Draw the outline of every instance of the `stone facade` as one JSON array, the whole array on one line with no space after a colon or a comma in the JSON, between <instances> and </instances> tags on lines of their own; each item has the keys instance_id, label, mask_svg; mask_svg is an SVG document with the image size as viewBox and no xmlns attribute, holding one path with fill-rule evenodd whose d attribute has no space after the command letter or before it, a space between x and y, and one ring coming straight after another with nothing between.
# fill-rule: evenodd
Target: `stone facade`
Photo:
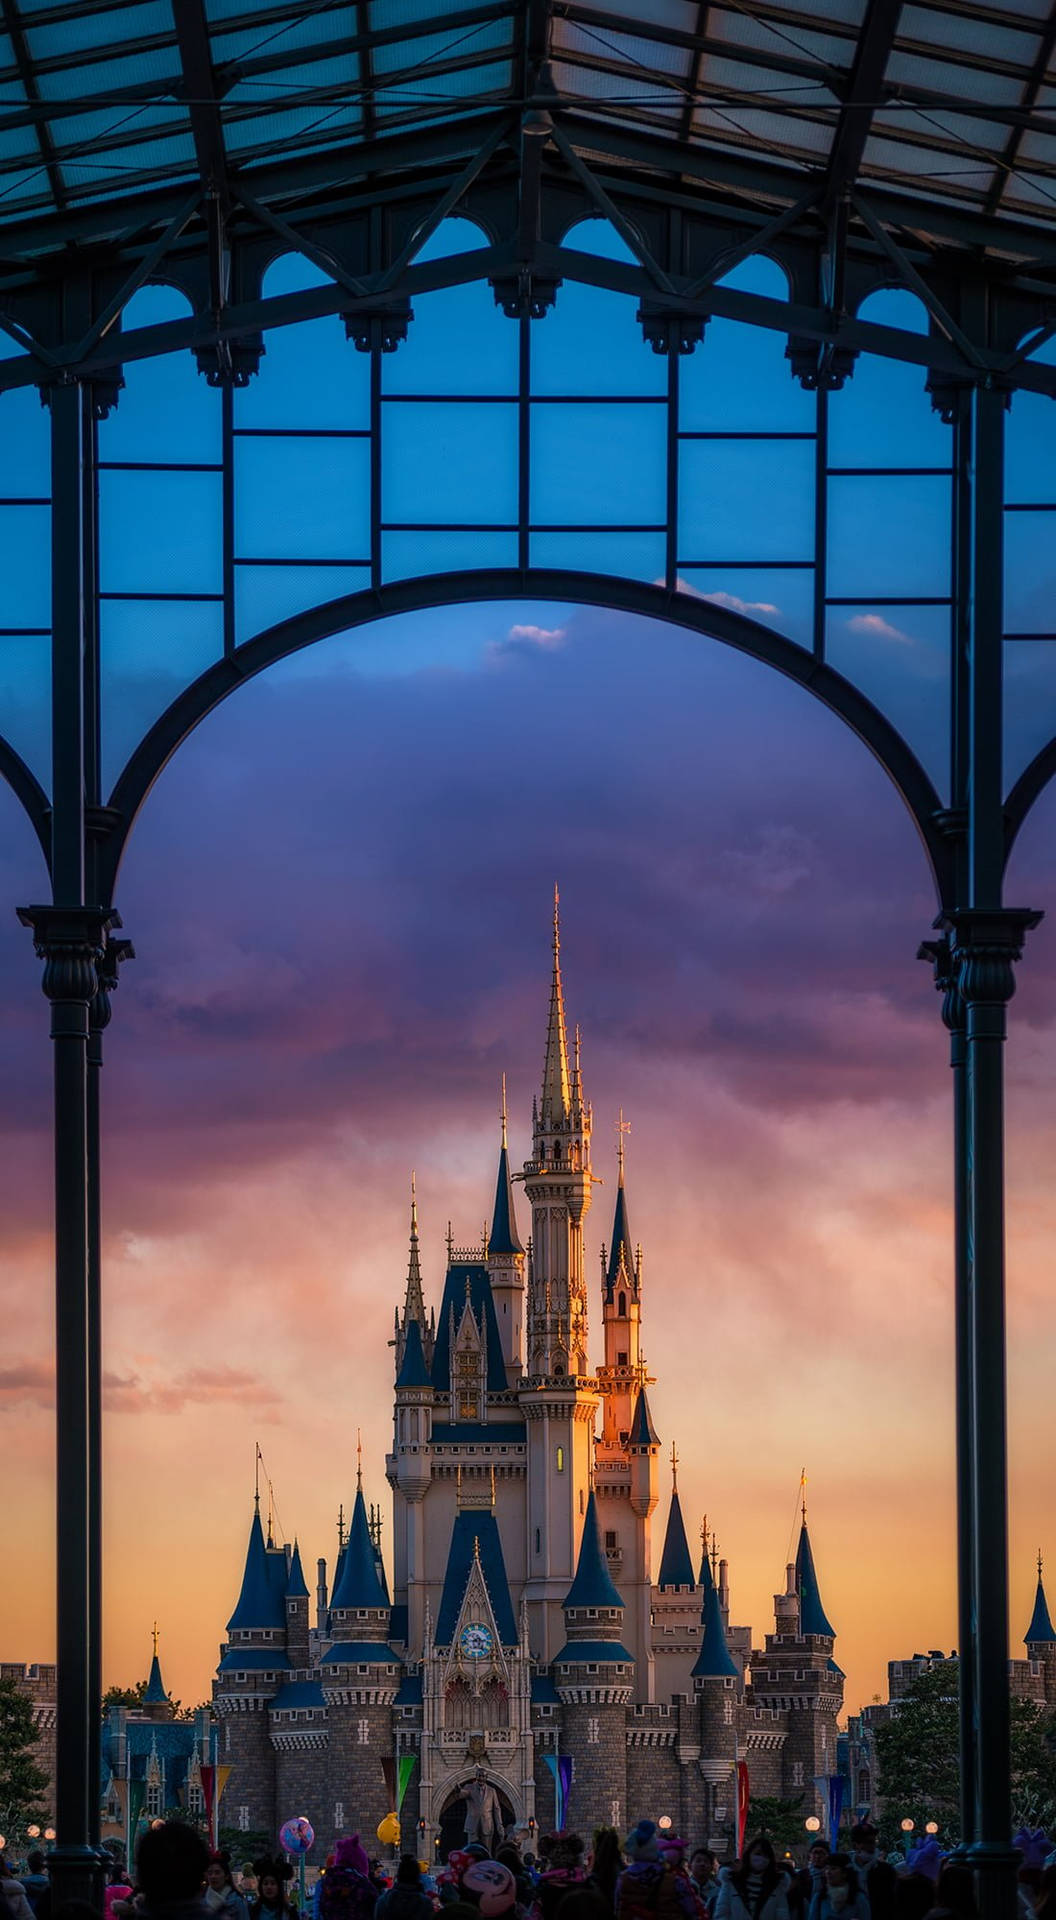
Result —
<instances>
[{"instance_id":1,"label":"stone facade","mask_svg":"<svg viewBox=\"0 0 1056 1920\"><path fill-rule=\"evenodd\" d=\"M13 1681L30 1702L37 1731L37 1748L34 1757L38 1765L47 1773L49 1784L44 1796L44 1808L50 1818L54 1813L53 1796L57 1710L57 1670L54 1663L40 1663L0 1662L0 1678Z\"/></svg>"},{"instance_id":2,"label":"stone facade","mask_svg":"<svg viewBox=\"0 0 1056 1920\"><path fill-rule=\"evenodd\" d=\"M842 1687L804 1520L798 1557L775 1604L775 1629L757 1649L751 1629L731 1622L728 1568L712 1547L695 1567L678 1498L676 1454L662 1543L654 1534L662 1453L647 1402L645 1259L630 1235L621 1124L612 1240L600 1250L602 1364L590 1367L585 1232L593 1195L592 1112L584 1097L577 1044L568 1046L555 906L553 964L542 1088L532 1104L531 1149L519 1176L531 1213L531 1238L519 1239L504 1115L492 1224L476 1247L449 1246L439 1311L427 1312L415 1194L403 1308L395 1313L394 1431L384 1470L392 1495L391 1587L381 1558L381 1518L358 1487L350 1529L340 1528L332 1582L320 1562L313 1624L298 1549L277 1546L255 1516L241 1593L224 1642L214 1691L224 1758L233 1768L226 1801L270 1831L292 1814L307 1813L323 1845L352 1827L371 1837L390 1804L401 1759L413 1761L401 1818L426 1853L457 1839L464 1787L481 1769L500 1797L507 1823L532 1831L554 1822L556 1761L573 1762L569 1821L585 1829L666 1811L687 1836L727 1849L734 1830L738 1762L759 1792L815 1798L814 1777L833 1767Z\"/></svg>"}]
</instances>

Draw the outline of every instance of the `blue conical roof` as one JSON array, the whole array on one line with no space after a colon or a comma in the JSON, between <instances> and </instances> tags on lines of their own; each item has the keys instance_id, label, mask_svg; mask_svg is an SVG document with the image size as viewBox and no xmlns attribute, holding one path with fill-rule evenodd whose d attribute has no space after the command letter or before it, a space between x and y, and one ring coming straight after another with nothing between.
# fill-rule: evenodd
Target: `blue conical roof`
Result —
<instances>
[{"instance_id":1,"label":"blue conical roof","mask_svg":"<svg viewBox=\"0 0 1056 1920\"><path fill-rule=\"evenodd\" d=\"M309 1598L309 1592L304 1576L298 1544L295 1540L286 1586L285 1599Z\"/></svg>"},{"instance_id":2,"label":"blue conical roof","mask_svg":"<svg viewBox=\"0 0 1056 1920\"><path fill-rule=\"evenodd\" d=\"M1030 1624L1024 1637L1025 1643L1029 1646L1035 1644L1056 1643L1056 1631L1053 1627L1049 1613L1041 1573L1039 1569L1034 1608Z\"/></svg>"},{"instance_id":3,"label":"blue conical roof","mask_svg":"<svg viewBox=\"0 0 1056 1920\"><path fill-rule=\"evenodd\" d=\"M657 1585L662 1589L672 1587L692 1587L695 1583L691 1557L677 1489L673 1489Z\"/></svg>"},{"instance_id":4,"label":"blue conical roof","mask_svg":"<svg viewBox=\"0 0 1056 1920\"><path fill-rule=\"evenodd\" d=\"M507 1145L504 1138L500 1151L495 1203L492 1223L488 1244L489 1253L500 1254L519 1254L524 1252L517 1230Z\"/></svg>"},{"instance_id":5,"label":"blue conical roof","mask_svg":"<svg viewBox=\"0 0 1056 1920\"><path fill-rule=\"evenodd\" d=\"M348 1537L341 1560L340 1572L331 1597L331 1608L337 1610L366 1608L384 1610L387 1605L378 1576L362 1488L357 1491Z\"/></svg>"},{"instance_id":6,"label":"blue conical roof","mask_svg":"<svg viewBox=\"0 0 1056 1920\"><path fill-rule=\"evenodd\" d=\"M396 1388L428 1388L431 1384L429 1372L425 1357L419 1321L411 1317L406 1325L404 1353L396 1381Z\"/></svg>"},{"instance_id":7,"label":"blue conical roof","mask_svg":"<svg viewBox=\"0 0 1056 1920\"><path fill-rule=\"evenodd\" d=\"M701 1617L702 1645L690 1675L694 1678L738 1677L738 1669L728 1649L718 1594L715 1587L706 1551L702 1559L700 1579L704 1590Z\"/></svg>"},{"instance_id":8,"label":"blue conical roof","mask_svg":"<svg viewBox=\"0 0 1056 1920\"><path fill-rule=\"evenodd\" d=\"M644 1388L640 1388L635 1406L628 1442L631 1448L646 1446L659 1445L659 1438L653 1425Z\"/></svg>"},{"instance_id":9,"label":"blue conical roof","mask_svg":"<svg viewBox=\"0 0 1056 1920\"><path fill-rule=\"evenodd\" d=\"M278 1556L270 1555L266 1547L258 1509L255 1513L251 1528L241 1589L235 1610L227 1624L228 1630L275 1629L285 1627L284 1588L277 1585L272 1574L272 1566Z\"/></svg>"},{"instance_id":10,"label":"blue conical roof","mask_svg":"<svg viewBox=\"0 0 1056 1920\"><path fill-rule=\"evenodd\" d=\"M454 1262L448 1268L437 1326L431 1369L431 1384L441 1392L449 1392L451 1387L450 1335L452 1312L456 1329L460 1325L467 1298L484 1337L487 1359L487 1391L505 1393L507 1384L505 1364L488 1269L483 1263Z\"/></svg>"},{"instance_id":11,"label":"blue conical roof","mask_svg":"<svg viewBox=\"0 0 1056 1920\"><path fill-rule=\"evenodd\" d=\"M452 1643L475 1559L479 1562L501 1645L515 1646L519 1638L499 1530L494 1513L487 1510L470 1510L459 1511L455 1516L435 1634L436 1645L447 1646Z\"/></svg>"},{"instance_id":12,"label":"blue conical roof","mask_svg":"<svg viewBox=\"0 0 1056 1920\"><path fill-rule=\"evenodd\" d=\"M169 1698L163 1683L158 1655L155 1649L145 1692L143 1696L143 1704L167 1704Z\"/></svg>"},{"instance_id":13,"label":"blue conical roof","mask_svg":"<svg viewBox=\"0 0 1056 1920\"><path fill-rule=\"evenodd\" d=\"M801 1529L795 1564L795 1587L800 1600L800 1633L806 1635L819 1635L835 1638L835 1630L827 1619L821 1599L808 1531L804 1519Z\"/></svg>"},{"instance_id":14,"label":"blue conical roof","mask_svg":"<svg viewBox=\"0 0 1056 1920\"><path fill-rule=\"evenodd\" d=\"M594 1491L591 1489L587 1505L575 1577L563 1603L564 1609L594 1607L623 1609L624 1603L612 1580L601 1544Z\"/></svg>"},{"instance_id":15,"label":"blue conical roof","mask_svg":"<svg viewBox=\"0 0 1056 1920\"><path fill-rule=\"evenodd\" d=\"M622 1252L626 1274L629 1280L633 1281L635 1268L633 1247L630 1236L625 1190L621 1165L615 1210L612 1238L606 1274L606 1301L611 1303L619 1272Z\"/></svg>"}]
</instances>

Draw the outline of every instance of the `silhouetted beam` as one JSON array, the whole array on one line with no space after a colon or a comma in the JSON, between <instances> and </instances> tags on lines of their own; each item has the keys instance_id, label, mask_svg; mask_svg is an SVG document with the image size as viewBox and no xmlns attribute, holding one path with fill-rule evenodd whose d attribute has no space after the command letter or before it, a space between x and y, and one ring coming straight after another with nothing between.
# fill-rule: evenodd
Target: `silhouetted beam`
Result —
<instances>
[{"instance_id":1,"label":"silhouetted beam","mask_svg":"<svg viewBox=\"0 0 1056 1920\"><path fill-rule=\"evenodd\" d=\"M869 0L828 160L824 199L831 205L856 179L870 132L874 114L880 102L881 89L902 8L902 0Z\"/></svg>"},{"instance_id":2,"label":"silhouetted beam","mask_svg":"<svg viewBox=\"0 0 1056 1920\"><path fill-rule=\"evenodd\" d=\"M203 0L171 0L185 94L198 168L203 187L210 193L226 197L227 168L222 125Z\"/></svg>"}]
</instances>

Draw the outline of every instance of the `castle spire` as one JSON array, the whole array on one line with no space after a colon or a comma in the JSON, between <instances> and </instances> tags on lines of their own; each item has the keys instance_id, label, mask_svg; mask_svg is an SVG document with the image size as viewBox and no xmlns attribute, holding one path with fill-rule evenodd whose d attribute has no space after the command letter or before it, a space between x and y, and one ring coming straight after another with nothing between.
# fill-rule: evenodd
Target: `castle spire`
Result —
<instances>
[{"instance_id":1,"label":"castle spire","mask_svg":"<svg viewBox=\"0 0 1056 1920\"><path fill-rule=\"evenodd\" d=\"M543 1128L550 1128L568 1120L571 1110L571 1090L565 1013L560 963L559 892L555 884L554 894L551 992L540 1117Z\"/></svg>"},{"instance_id":2,"label":"castle spire","mask_svg":"<svg viewBox=\"0 0 1056 1920\"><path fill-rule=\"evenodd\" d=\"M636 1284L637 1263L630 1235L625 1186L625 1137L630 1131L630 1123L624 1119L622 1107L616 1125L617 1136L618 1182L612 1238L605 1278L606 1301L611 1304L622 1265L626 1284L634 1288Z\"/></svg>"},{"instance_id":3,"label":"castle spire","mask_svg":"<svg viewBox=\"0 0 1056 1920\"><path fill-rule=\"evenodd\" d=\"M1037 1558L1037 1586L1033 1614L1024 1639L1028 1648L1041 1644L1056 1644L1056 1631L1053 1627L1049 1612L1043 1581L1043 1562L1040 1548Z\"/></svg>"},{"instance_id":4,"label":"castle spire","mask_svg":"<svg viewBox=\"0 0 1056 1920\"><path fill-rule=\"evenodd\" d=\"M671 1451L672 1491L667 1525L658 1578L658 1584L661 1589L683 1587L692 1588L695 1584L691 1556L677 1488L678 1454L673 1442Z\"/></svg>"},{"instance_id":5,"label":"castle spire","mask_svg":"<svg viewBox=\"0 0 1056 1920\"><path fill-rule=\"evenodd\" d=\"M794 1587L800 1603L800 1634L805 1635L819 1635L835 1639L835 1630L828 1620L822 1603L805 1516L802 1521L794 1571ZM805 1493L802 1498L802 1506L805 1514ZM801 1481L801 1488L805 1486L805 1473Z\"/></svg>"},{"instance_id":6,"label":"castle spire","mask_svg":"<svg viewBox=\"0 0 1056 1920\"><path fill-rule=\"evenodd\" d=\"M147 1684L143 1696L143 1706L169 1705L169 1697L164 1686L160 1666L158 1650L159 1634L156 1620L153 1626L153 1656Z\"/></svg>"},{"instance_id":7,"label":"castle spire","mask_svg":"<svg viewBox=\"0 0 1056 1920\"><path fill-rule=\"evenodd\" d=\"M420 1260L420 1248L416 1193L416 1177L413 1169L411 1175L411 1204L409 1256L401 1332L405 1333L410 1322L416 1320L424 1330L425 1322L425 1312Z\"/></svg>"},{"instance_id":8,"label":"castle spire","mask_svg":"<svg viewBox=\"0 0 1056 1920\"><path fill-rule=\"evenodd\" d=\"M487 1255L522 1255L524 1250L517 1231L508 1149L505 1074L502 1083L501 1128L501 1141L495 1201L490 1232L487 1237Z\"/></svg>"},{"instance_id":9,"label":"castle spire","mask_svg":"<svg viewBox=\"0 0 1056 1920\"><path fill-rule=\"evenodd\" d=\"M720 1600L712 1575L707 1552L705 1547L701 1565L701 1583L704 1589L701 1616L701 1648L690 1675L695 1680L737 1677L738 1669L729 1651L723 1624Z\"/></svg>"}]
</instances>

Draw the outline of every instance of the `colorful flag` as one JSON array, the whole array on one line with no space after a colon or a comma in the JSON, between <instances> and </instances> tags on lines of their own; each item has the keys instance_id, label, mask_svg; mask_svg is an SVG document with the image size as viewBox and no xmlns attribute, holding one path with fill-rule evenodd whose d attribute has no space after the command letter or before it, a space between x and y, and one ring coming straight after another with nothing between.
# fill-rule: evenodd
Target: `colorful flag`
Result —
<instances>
[{"instance_id":1,"label":"colorful flag","mask_svg":"<svg viewBox=\"0 0 1056 1920\"><path fill-rule=\"evenodd\" d=\"M844 1777L838 1775L830 1775L828 1781L829 1846L834 1853L838 1846L838 1833L842 1811L845 1787Z\"/></svg>"},{"instance_id":2,"label":"colorful flag","mask_svg":"<svg viewBox=\"0 0 1056 1920\"><path fill-rule=\"evenodd\" d=\"M555 1829L560 1832L565 1824L571 1786L574 1773L574 1766L571 1756L547 1753L544 1758L554 1780L555 1802Z\"/></svg>"},{"instance_id":3,"label":"colorful flag","mask_svg":"<svg viewBox=\"0 0 1056 1920\"><path fill-rule=\"evenodd\" d=\"M400 1813L410 1780L413 1774L417 1756L412 1753L403 1753L398 1760L396 1811Z\"/></svg>"},{"instance_id":4,"label":"colorful flag","mask_svg":"<svg viewBox=\"0 0 1056 1920\"><path fill-rule=\"evenodd\" d=\"M381 1758L381 1765L388 1795L388 1805L394 1812L397 1808L397 1790L396 1763L393 1757L389 1756Z\"/></svg>"},{"instance_id":5,"label":"colorful flag","mask_svg":"<svg viewBox=\"0 0 1056 1920\"><path fill-rule=\"evenodd\" d=\"M200 1766L200 1774L207 1830L215 1846L214 1823L214 1807L216 1787L216 1769L213 1764Z\"/></svg>"}]
</instances>

